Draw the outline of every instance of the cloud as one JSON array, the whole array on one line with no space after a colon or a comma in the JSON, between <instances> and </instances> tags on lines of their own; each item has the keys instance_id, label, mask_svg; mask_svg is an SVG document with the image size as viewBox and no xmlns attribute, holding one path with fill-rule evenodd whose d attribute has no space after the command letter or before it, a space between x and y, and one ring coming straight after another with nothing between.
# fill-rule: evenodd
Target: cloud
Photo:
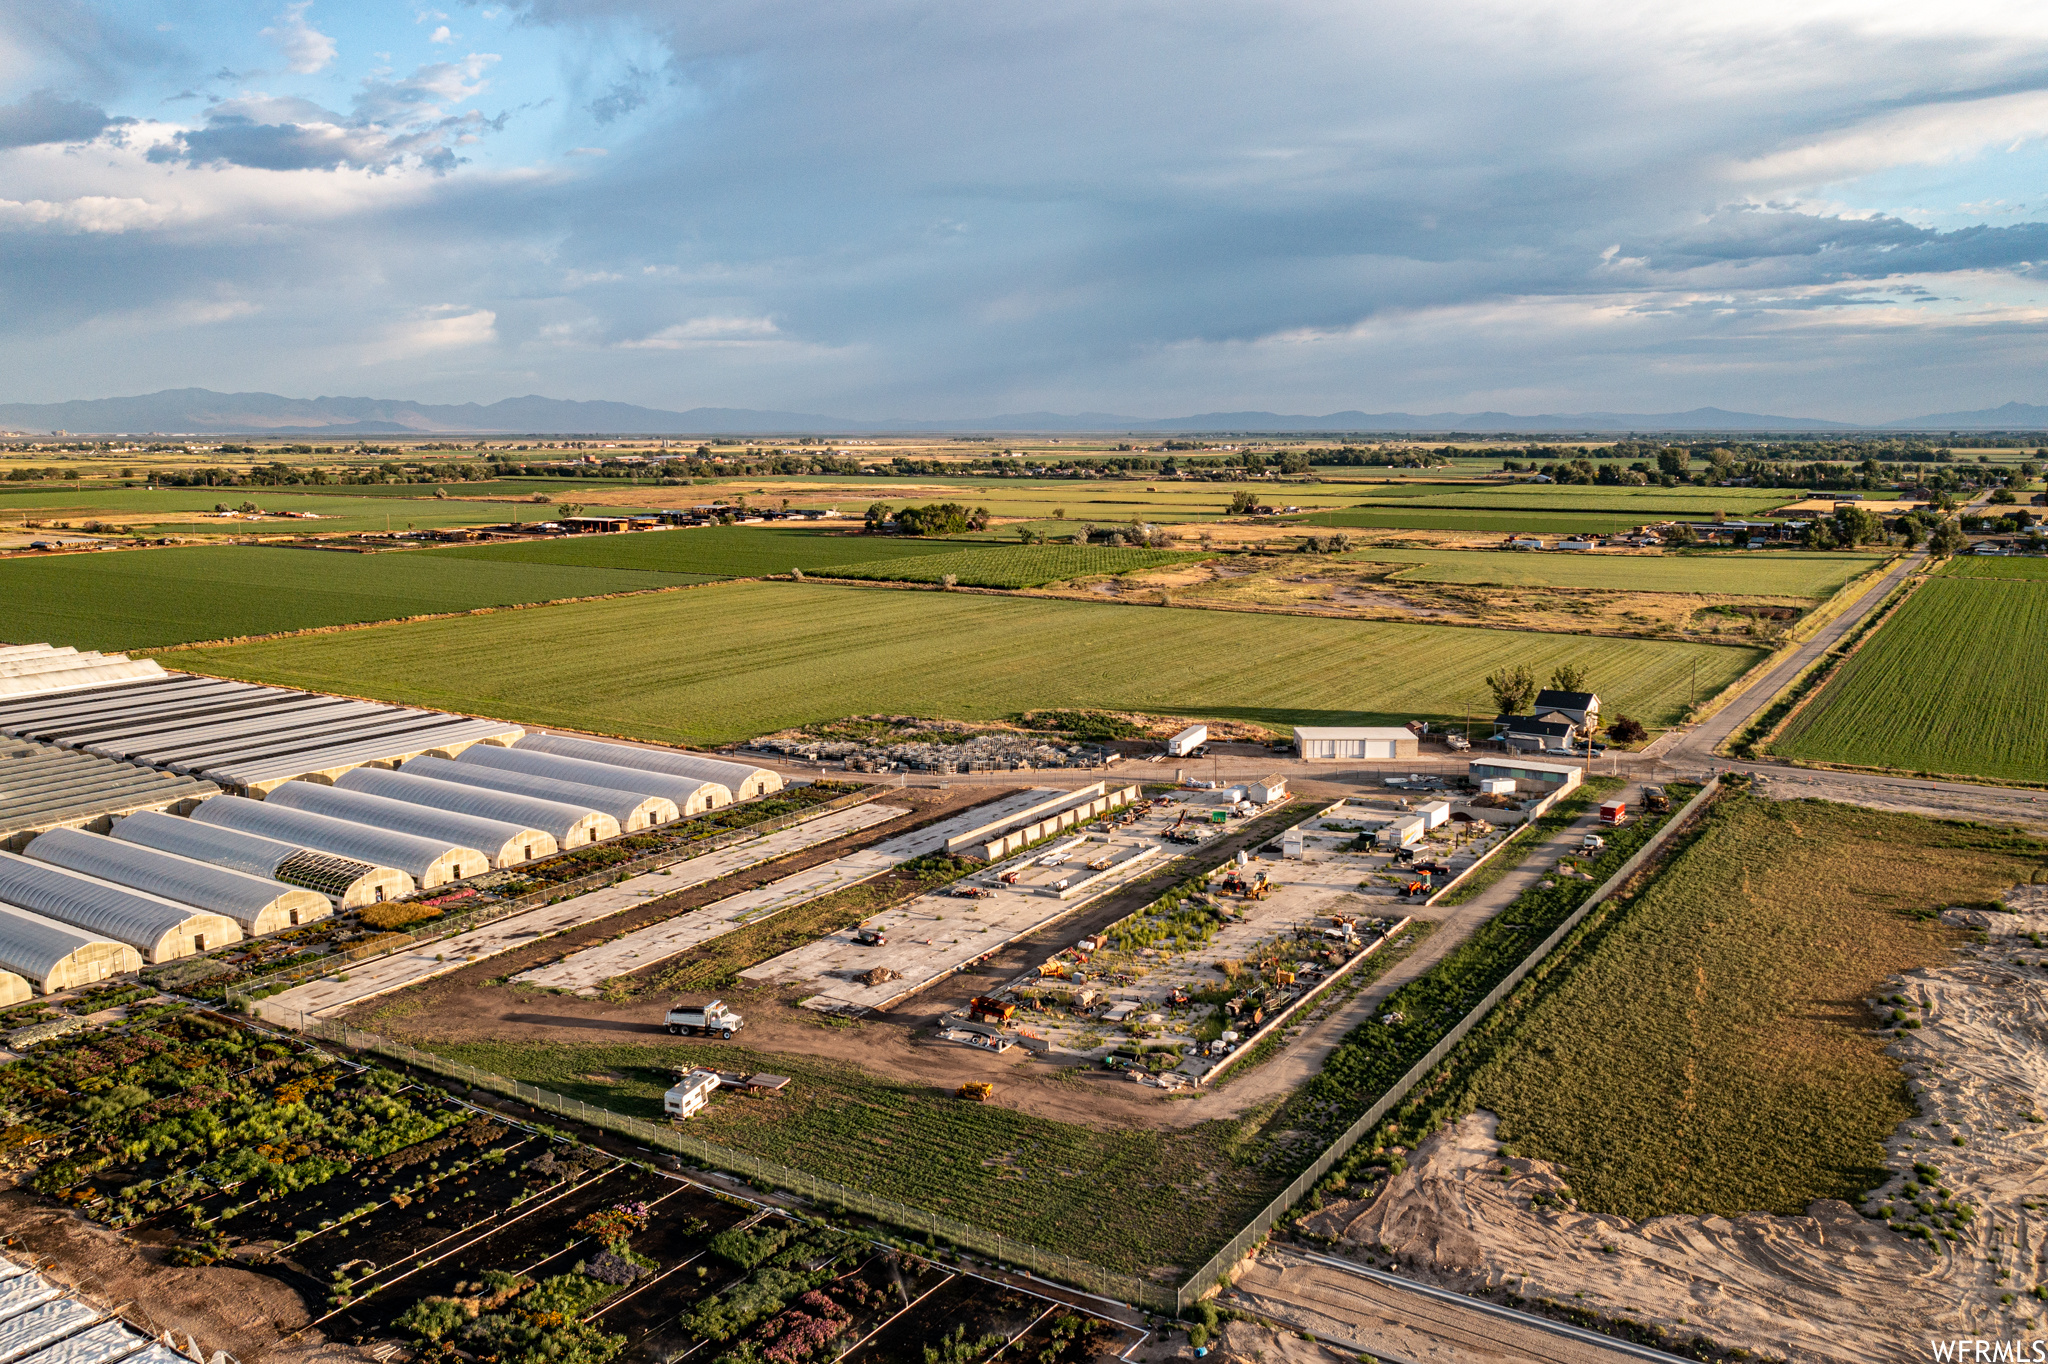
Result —
<instances>
[{"instance_id":1,"label":"cloud","mask_svg":"<svg viewBox=\"0 0 2048 1364\"><path fill-rule=\"evenodd\" d=\"M263 28L260 35L271 40L279 50L291 70L303 74L317 73L331 63L337 54L337 44L333 38L318 31L309 24L305 16L312 0L298 0L286 6L275 27Z\"/></svg>"},{"instance_id":2,"label":"cloud","mask_svg":"<svg viewBox=\"0 0 2048 1364\"><path fill-rule=\"evenodd\" d=\"M474 347L496 341L496 314L493 310L452 305L438 305L424 310L388 335L384 347L387 353L408 354Z\"/></svg>"},{"instance_id":3,"label":"cloud","mask_svg":"<svg viewBox=\"0 0 2048 1364\"><path fill-rule=\"evenodd\" d=\"M43 200L17 201L0 199L0 230L42 229L70 233L116 234L157 226L170 219L171 209L142 199L87 196L57 203Z\"/></svg>"},{"instance_id":4,"label":"cloud","mask_svg":"<svg viewBox=\"0 0 2048 1364\"><path fill-rule=\"evenodd\" d=\"M256 94L216 103L207 112L204 127L181 131L148 152L152 162L239 166L280 171L390 170L409 161L443 174L459 163L454 148L503 127L504 116L488 120L480 112L450 113L450 107L470 100L483 90L481 75L497 57L472 53L465 61L425 64L404 80L365 79L353 101L353 112L346 116L303 99Z\"/></svg>"},{"instance_id":5,"label":"cloud","mask_svg":"<svg viewBox=\"0 0 2048 1364\"><path fill-rule=\"evenodd\" d=\"M430 36L429 41L436 44L444 44L452 42L454 36L448 26L444 24L437 27Z\"/></svg>"},{"instance_id":6,"label":"cloud","mask_svg":"<svg viewBox=\"0 0 2048 1364\"><path fill-rule=\"evenodd\" d=\"M46 89L34 91L16 103L0 107L0 149L64 142L73 143L90 141L115 124L132 123L132 119L112 119L95 105L68 99Z\"/></svg>"},{"instance_id":7,"label":"cloud","mask_svg":"<svg viewBox=\"0 0 2048 1364\"><path fill-rule=\"evenodd\" d=\"M771 319L764 317L732 317L706 316L671 325L640 339L619 342L620 348L632 350L677 350L708 344L728 344L738 342L757 342L776 336L778 330Z\"/></svg>"},{"instance_id":8,"label":"cloud","mask_svg":"<svg viewBox=\"0 0 2048 1364\"><path fill-rule=\"evenodd\" d=\"M593 101L586 108L599 125L609 125L647 104L649 98L647 90L653 79L651 72L629 65L625 76L612 84L606 93Z\"/></svg>"}]
</instances>

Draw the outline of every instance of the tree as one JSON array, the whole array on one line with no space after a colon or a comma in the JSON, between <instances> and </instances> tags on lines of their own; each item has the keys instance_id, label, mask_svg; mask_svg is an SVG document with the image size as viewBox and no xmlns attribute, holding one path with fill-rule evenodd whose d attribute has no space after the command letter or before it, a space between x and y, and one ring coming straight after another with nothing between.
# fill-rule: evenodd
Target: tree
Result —
<instances>
[{"instance_id":1,"label":"tree","mask_svg":"<svg viewBox=\"0 0 2048 1364\"><path fill-rule=\"evenodd\" d=\"M1970 542L1967 535L1957 521L1950 519L1941 522L1930 535L1928 541L1928 551L1931 558L1940 559L1968 551Z\"/></svg>"},{"instance_id":2,"label":"tree","mask_svg":"<svg viewBox=\"0 0 2048 1364\"><path fill-rule=\"evenodd\" d=\"M1992 493L1989 500L1992 504L2001 505L2011 505L2016 503L2017 499L2015 495L2009 488L2001 487Z\"/></svg>"},{"instance_id":3,"label":"tree","mask_svg":"<svg viewBox=\"0 0 2048 1364\"><path fill-rule=\"evenodd\" d=\"M1233 515L1248 515L1253 513L1257 505L1257 497L1247 489L1234 492L1226 514Z\"/></svg>"},{"instance_id":4,"label":"tree","mask_svg":"<svg viewBox=\"0 0 2048 1364\"><path fill-rule=\"evenodd\" d=\"M985 507L975 507L969 514L967 521L968 530L978 531L987 529L991 519L991 512Z\"/></svg>"},{"instance_id":5,"label":"tree","mask_svg":"<svg viewBox=\"0 0 2048 1364\"><path fill-rule=\"evenodd\" d=\"M1484 681L1491 691L1499 714L1523 714L1532 702L1538 688L1535 676L1525 665L1516 665L1511 668L1503 668L1485 676Z\"/></svg>"},{"instance_id":6,"label":"tree","mask_svg":"<svg viewBox=\"0 0 2048 1364\"><path fill-rule=\"evenodd\" d=\"M880 531L890 518L892 508L886 503L878 501L870 504L865 513L865 526L868 531Z\"/></svg>"},{"instance_id":7,"label":"tree","mask_svg":"<svg viewBox=\"0 0 2048 1364\"><path fill-rule=\"evenodd\" d=\"M1803 547L1810 550L1830 550L1838 547L1839 543L1829 520L1815 520L1807 525L1801 533L1801 542Z\"/></svg>"},{"instance_id":8,"label":"tree","mask_svg":"<svg viewBox=\"0 0 2048 1364\"><path fill-rule=\"evenodd\" d=\"M1690 457L1689 452L1681 447L1669 447L1658 452L1656 458L1660 473L1675 477L1686 477L1689 471Z\"/></svg>"},{"instance_id":9,"label":"tree","mask_svg":"<svg viewBox=\"0 0 2048 1364\"><path fill-rule=\"evenodd\" d=\"M1666 543L1678 547L1686 547L1695 545L1697 538L1690 526L1684 523L1675 523L1660 533Z\"/></svg>"},{"instance_id":10,"label":"tree","mask_svg":"<svg viewBox=\"0 0 2048 1364\"><path fill-rule=\"evenodd\" d=\"M1584 667L1574 664L1562 664L1553 670L1549 685L1552 690L1578 693L1588 691L1589 675Z\"/></svg>"},{"instance_id":11,"label":"tree","mask_svg":"<svg viewBox=\"0 0 2048 1364\"><path fill-rule=\"evenodd\" d=\"M1858 506L1839 507L1832 515L1832 529L1837 542L1846 547L1855 547L1863 544L1884 542L1884 530L1881 519L1872 511Z\"/></svg>"},{"instance_id":12,"label":"tree","mask_svg":"<svg viewBox=\"0 0 2048 1364\"><path fill-rule=\"evenodd\" d=\"M1620 715L1606 728L1611 741L1621 744L1631 744L1639 742L1646 737L1646 730L1640 722L1628 716Z\"/></svg>"}]
</instances>

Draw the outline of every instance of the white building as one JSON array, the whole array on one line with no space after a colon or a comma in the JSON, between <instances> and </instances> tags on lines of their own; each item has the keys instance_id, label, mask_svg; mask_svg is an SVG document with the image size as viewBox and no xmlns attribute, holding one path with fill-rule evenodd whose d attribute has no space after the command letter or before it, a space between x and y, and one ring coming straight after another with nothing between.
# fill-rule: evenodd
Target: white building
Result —
<instances>
[{"instance_id":1,"label":"white building","mask_svg":"<svg viewBox=\"0 0 2048 1364\"><path fill-rule=\"evenodd\" d=\"M1417 757L1419 743L1417 735L1406 727L1323 727L1297 726L1295 732L1298 754L1306 760L1392 760Z\"/></svg>"}]
</instances>

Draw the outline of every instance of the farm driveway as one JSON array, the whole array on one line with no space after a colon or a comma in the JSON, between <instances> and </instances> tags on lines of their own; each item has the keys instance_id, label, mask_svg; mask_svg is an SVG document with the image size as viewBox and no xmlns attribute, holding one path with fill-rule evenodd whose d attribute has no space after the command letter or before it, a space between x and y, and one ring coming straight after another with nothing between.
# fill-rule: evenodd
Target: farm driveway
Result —
<instances>
[{"instance_id":1,"label":"farm driveway","mask_svg":"<svg viewBox=\"0 0 2048 1364\"><path fill-rule=\"evenodd\" d=\"M664 896L805 850L909 814L907 807L870 803L831 813L661 870L636 876L573 898L496 921L473 931L353 966L342 976L324 978L258 1002L257 1015L276 1024L292 1026L499 953Z\"/></svg>"}]
</instances>

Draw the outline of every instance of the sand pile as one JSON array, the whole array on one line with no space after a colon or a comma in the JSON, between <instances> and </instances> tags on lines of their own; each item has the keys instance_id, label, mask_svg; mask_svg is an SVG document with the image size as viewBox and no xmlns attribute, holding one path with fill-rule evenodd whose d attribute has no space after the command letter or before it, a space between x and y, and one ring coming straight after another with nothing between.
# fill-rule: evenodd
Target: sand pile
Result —
<instances>
[{"instance_id":1,"label":"sand pile","mask_svg":"<svg viewBox=\"0 0 2048 1364\"><path fill-rule=\"evenodd\" d=\"M1303 1221L1303 1229L1345 1242L1346 1252L1461 1291L1506 1291L1660 1327L1676 1339L1696 1336L1794 1360L1866 1360L1881 1364L1924 1351L1929 1338L2041 1336L2048 1309L2028 1291L2048 1278L2048 1201L2048 1141L2048 1013L2048 954L2029 935L2048 932L2048 887L2024 887L2004 898L2010 912L1950 911L1950 921L1985 930L1989 941L1964 947L1951 965L1897 979L1876 1008L1902 1024L1889 1049L1902 1063L1921 1112L1887 1142L1893 1177L1858 1210L1838 1201L1816 1202L1805 1216L1661 1217L1642 1222L1581 1210L1569 1199L1570 1172L1546 1161L1500 1157L1490 1114L1475 1114L1423 1144L1407 1169L1371 1199L1336 1203Z\"/></svg>"}]
</instances>

